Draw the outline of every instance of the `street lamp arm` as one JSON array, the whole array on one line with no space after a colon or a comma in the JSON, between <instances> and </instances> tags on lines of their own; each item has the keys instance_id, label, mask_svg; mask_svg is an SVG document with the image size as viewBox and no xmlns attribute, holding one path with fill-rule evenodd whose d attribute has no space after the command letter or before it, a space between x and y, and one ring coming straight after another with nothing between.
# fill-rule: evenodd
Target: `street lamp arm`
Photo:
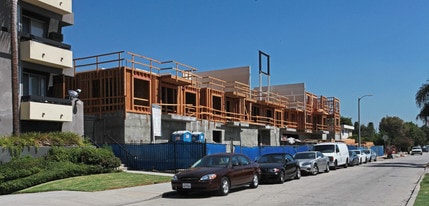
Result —
<instances>
[{"instance_id":1,"label":"street lamp arm","mask_svg":"<svg viewBox=\"0 0 429 206\"><path fill-rule=\"evenodd\" d=\"M371 94L366 94L368 95L364 95L358 98L358 101L360 101L360 99L361 99L368 96L374 96Z\"/></svg>"}]
</instances>

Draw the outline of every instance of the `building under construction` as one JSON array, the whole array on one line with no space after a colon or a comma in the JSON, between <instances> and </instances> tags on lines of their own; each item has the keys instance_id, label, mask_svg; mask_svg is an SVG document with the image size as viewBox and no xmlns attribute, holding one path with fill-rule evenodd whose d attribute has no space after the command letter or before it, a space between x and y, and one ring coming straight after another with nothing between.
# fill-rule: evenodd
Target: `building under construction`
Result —
<instances>
[{"instance_id":1,"label":"building under construction","mask_svg":"<svg viewBox=\"0 0 429 206\"><path fill-rule=\"evenodd\" d=\"M296 141L340 139L340 104L339 99L332 97L318 96L307 91L304 84L267 85L254 88L250 86L250 66L202 72L191 66L175 61L161 61L129 52L116 52L106 54L74 59L75 76L62 79L63 90L81 88L79 97L84 103L85 135L90 137L97 143L156 143L170 141L173 132L178 131L203 132L206 142L212 142L245 146L266 145L286 145L292 137Z\"/></svg>"}]
</instances>

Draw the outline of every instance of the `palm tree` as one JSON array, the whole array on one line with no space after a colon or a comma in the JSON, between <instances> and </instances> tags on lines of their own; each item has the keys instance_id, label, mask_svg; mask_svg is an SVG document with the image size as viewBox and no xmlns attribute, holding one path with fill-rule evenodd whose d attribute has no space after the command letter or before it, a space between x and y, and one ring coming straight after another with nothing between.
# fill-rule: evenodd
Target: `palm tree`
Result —
<instances>
[{"instance_id":1,"label":"palm tree","mask_svg":"<svg viewBox=\"0 0 429 206\"><path fill-rule=\"evenodd\" d=\"M11 0L11 39L12 61L12 90L13 118L13 133L18 136L20 135L19 114L19 81L18 74L19 76L18 67L18 44L17 39L18 41L17 26L17 0Z\"/></svg>"},{"instance_id":2,"label":"palm tree","mask_svg":"<svg viewBox=\"0 0 429 206\"><path fill-rule=\"evenodd\" d=\"M425 124L428 122L429 112L429 81L428 79L427 83L423 84L417 92L416 95L416 103L419 108L421 108L421 110L419 114L417 115L416 119L418 119L422 120Z\"/></svg>"}]
</instances>

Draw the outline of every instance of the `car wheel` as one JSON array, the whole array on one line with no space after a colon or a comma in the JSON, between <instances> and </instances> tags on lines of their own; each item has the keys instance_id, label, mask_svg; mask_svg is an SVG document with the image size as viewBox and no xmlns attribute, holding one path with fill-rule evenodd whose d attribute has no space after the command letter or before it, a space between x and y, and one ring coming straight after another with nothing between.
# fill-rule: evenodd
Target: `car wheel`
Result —
<instances>
[{"instance_id":1,"label":"car wheel","mask_svg":"<svg viewBox=\"0 0 429 206\"><path fill-rule=\"evenodd\" d=\"M257 188L259 184L259 178L258 174L254 174L252 181L250 185L251 188Z\"/></svg>"},{"instance_id":2,"label":"car wheel","mask_svg":"<svg viewBox=\"0 0 429 206\"><path fill-rule=\"evenodd\" d=\"M229 193L230 187L230 183L228 178L227 177L223 177L221 180L221 184L218 192L219 194L220 195L225 196Z\"/></svg>"},{"instance_id":3,"label":"car wheel","mask_svg":"<svg viewBox=\"0 0 429 206\"><path fill-rule=\"evenodd\" d=\"M285 172L283 171L281 171L278 178L278 183L282 184L283 182L284 184L285 178Z\"/></svg>"},{"instance_id":4,"label":"car wheel","mask_svg":"<svg viewBox=\"0 0 429 206\"><path fill-rule=\"evenodd\" d=\"M338 165L337 160L335 160L334 165L332 168L334 170L336 170Z\"/></svg>"},{"instance_id":5,"label":"car wheel","mask_svg":"<svg viewBox=\"0 0 429 206\"><path fill-rule=\"evenodd\" d=\"M295 175L295 179L300 179L301 177L301 172L300 168L297 168L296 174Z\"/></svg>"},{"instance_id":6,"label":"car wheel","mask_svg":"<svg viewBox=\"0 0 429 206\"><path fill-rule=\"evenodd\" d=\"M316 175L320 172L319 171L318 167L315 163L312 169L312 175Z\"/></svg>"},{"instance_id":7,"label":"car wheel","mask_svg":"<svg viewBox=\"0 0 429 206\"><path fill-rule=\"evenodd\" d=\"M325 171L327 174L330 170L329 166L329 162L327 162L326 165Z\"/></svg>"},{"instance_id":8,"label":"car wheel","mask_svg":"<svg viewBox=\"0 0 429 206\"><path fill-rule=\"evenodd\" d=\"M346 161L344 165L344 168L347 168L348 166L348 164L349 160L347 158Z\"/></svg>"}]
</instances>

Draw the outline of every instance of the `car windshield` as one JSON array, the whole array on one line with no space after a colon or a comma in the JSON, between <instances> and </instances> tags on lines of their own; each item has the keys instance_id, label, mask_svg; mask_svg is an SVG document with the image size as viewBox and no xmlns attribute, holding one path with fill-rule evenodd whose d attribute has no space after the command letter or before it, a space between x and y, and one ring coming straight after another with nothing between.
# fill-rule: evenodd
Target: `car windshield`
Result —
<instances>
[{"instance_id":1,"label":"car windshield","mask_svg":"<svg viewBox=\"0 0 429 206\"><path fill-rule=\"evenodd\" d=\"M363 150L364 153L369 154L370 154L370 150Z\"/></svg>"},{"instance_id":2,"label":"car windshield","mask_svg":"<svg viewBox=\"0 0 429 206\"><path fill-rule=\"evenodd\" d=\"M258 161L258 163L283 163L284 161L284 156L279 154L271 154L269 155L265 155L261 157Z\"/></svg>"},{"instance_id":3,"label":"car windshield","mask_svg":"<svg viewBox=\"0 0 429 206\"><path fill-rule=\"evenodd\" d=\"M418 146L414 146L413 149L420 149L420 147Z\"/></svg>"},{"instance_id":4,"label":"car windshield","mask_svg":"<svg viewBox=\"0 0 429 206\"><path fill-rule=\"evenodd\" d=\"M227 167L230 160L230 157L228 156L206 156L194 163L191 167L191 168L206 167Z\"/></svg>"},{"instance_id":5,"label":"car windshield","mask_svg":"<svg viewBox=\"0 0 429 206\"><path fill-rule=\"evenodd\" d=\"M361 151L360 150L356 150L355 153L357 154L361 154Z\"/></svg>"},{"instance_id":6,"label":"car windshield","mask_svg":"<svg viewBox=\"0 0 429 206\"><path fill-rule=\"evenodd\" d=\"M296 153L295 155L295 159L314 159L315 157L315 153Z\"/></svg>"},{"instance_id":7,"label":"car windshield","mask_svg":"<svg viewBox=\"0 0 429 206\"><path fill-rule=\"evenodd\" d=\"M335 150L335 145L315 145L314 148L315 151L319 151L323 153L333 153Z\"/></svg>"}]
</instances>

